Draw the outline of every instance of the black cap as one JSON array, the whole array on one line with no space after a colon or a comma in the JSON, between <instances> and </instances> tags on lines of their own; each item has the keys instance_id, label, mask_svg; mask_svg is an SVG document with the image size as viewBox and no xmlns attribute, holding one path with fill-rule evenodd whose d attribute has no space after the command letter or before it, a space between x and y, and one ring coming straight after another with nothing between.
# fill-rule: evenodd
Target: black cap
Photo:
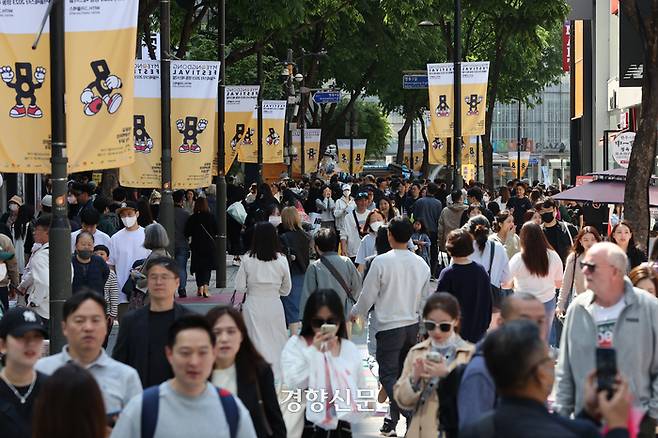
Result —
<instances>
[{"instance_id":1,"label":"black cap","mask_svg":"<svg viewBox=\"0 0 658 438\"><path fill-rule=\"evenodd\" d=\"M47 336L47 331L41 322L41 318L33 311L28 308L22 307L16 307L9 310L0 321L0 338L6 338L8 334L17 337L21 337L30 331L37 331L44 335L44 337Z\"/></svg>"},{"instance_id":2,"label":"black cap","mask_svg":"<svg viewBox=\"0 0 658 438\"><path fill-rule=\"evenodd\" d=\"M121 211L127 209L132 209L136 211L138 211L137 203L133 201L126 201L122 203L121 202L121 207L119 207L116 211L117 214L120 215Z\"/></svg>"}]
</instances>

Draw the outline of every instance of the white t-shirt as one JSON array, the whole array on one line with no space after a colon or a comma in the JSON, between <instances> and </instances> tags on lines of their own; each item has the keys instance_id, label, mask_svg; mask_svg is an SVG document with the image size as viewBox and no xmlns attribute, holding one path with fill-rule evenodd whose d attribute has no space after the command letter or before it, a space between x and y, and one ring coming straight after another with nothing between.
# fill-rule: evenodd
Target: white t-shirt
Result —
<instances>
[{"instance_id":1,"label":"white t-shirt","mask_svg":"<svg viewBox=\"0 0 658 438\"><path fill-rule=\"evenodd\" d=\"M604 307L595 302L590 305L587 309L592 316L595 322L597 330L597 346L601 348L613 348L613 336L616 323L622 310L624 309L625 305L624 296L615 304L609 307Z\"/></svg>"},{"instance_id":2,"label":"white t-shirt","mask_svg":"<svg viewBox=\"0 0 658 438\"><path fill-rule=\"evenodd\" d=\"M359 213L354 209L349 209L347 214L344 219L342 228L340 230L341 236L341 240L347 240L347 246L346 251L348 257L356 257L362 239L359 233L359 229L362 229L363 225L364 225L370 210L367 210L363 213ZM357 227L353 212L356 213L356 217L359 223L358 229Z\"/></svg>"},{"instance_id":3,"label":"white t-shirt","mask_svg":"<svg viewBox=\"0 0 658 438\"><path fill-rule=\"evenodd\" d=\"M542 303L546 303L555 297L556 282L561 282L563 275L563 264L558 254L553 250L548 250L549 266L548 275L544 277L540 277L530 273L523 262L522 254L518 253L513 256L509 263L509 269L514 281L514 292L527 292L537 297Z\"/></svg>"},{"instance_id":4,"label":"white t-shirt","mask_svg":"<svg viewBox=\"0 0 658 438\"><path fill-rule=\"evenodd\" d=\"M110 236L103 232L97 229L93 235L94 239L94 246L99 245L103 245L110 248L110 240L111 240ZM78 230L71 233L71 253L75 252L75 245L77 236L82 232L82 230Z\"/></svg>"},{"instance_id":5,"label":"white t-shirt","mask_svg":"<svg viewBox=\"0 0 658 438\"><path fill-rule=\"evenodd\" d=\"M128 278L132 266L135 261L147 258L151 251L143 247L145 237L144 228L140 227L134 231L128 231L125 227L111 237L109 246L110 252L108 264L114 266L117 276L117 280L120 293L120 303L127 303L127 298L122 291L124 285Z\"/></svg>"}]
</instances>

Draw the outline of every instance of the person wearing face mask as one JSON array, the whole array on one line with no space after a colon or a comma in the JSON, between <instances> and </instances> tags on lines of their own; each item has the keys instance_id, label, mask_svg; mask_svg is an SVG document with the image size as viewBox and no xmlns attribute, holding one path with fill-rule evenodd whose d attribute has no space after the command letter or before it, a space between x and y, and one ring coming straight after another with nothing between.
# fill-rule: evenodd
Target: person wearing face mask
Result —
<instances>
[{"instance_id":1,"label":"person wearing face mask","mask_svg":"<svg viewBox=\"0 0 658 438\"><path fill-rule=\"evenodd\" d=\"M573 245L573 240L578 233L577 228L569 223L557 220L556 216L557 208L556 202L551 198L547 198L542 204L542 208L538 211L541 217L542 223L541 227L548 241L558 254L563 264L565 264L566 260Z\"/></svg>"},{"instance_id":2,"label":"person wearing face mask","mask_svg":"<svg viewBox=\"0 0 658 438\"><path fill-rule=\"evenodd\" d=\"M206 198L199 198L195 201L194 212L189 218L185 226L185 237L191 239L190 247L191 253L191 259L190 272L195 275L197 287L197 296L209 297L208 287L209 287L211 272L215 267L214 248L214 237L217 233L217 224L213 215L209 210L208 204Z\"/></svg>"},{"instance_id":3,"label":"person wearing face mask","mask_svg":"<svg viewBox=\"0 0 658 438\"><path fill-rule=\"evenodd\" d=\"M378 229L385 224L385 220L383 214L377 209L370 211L363 226L363 232L367 234L362 239L356 257L355 262L357 265L359 272L363 273L365 266L366 258L376 254L375 245L375 241Z\"/></svg>"},{"instance_id":4,"label":"person wearing face mask","mask_svg":"<svg viewBox=\"0 0 658 438\"><path fill-rule=\"evenodd\" d=\"M144 229L136 222L139 215L137 205L134 201L127 201L116 211L125 227L113 235L110 240L110 257L108 261L108 265L113 266L117 276L118 285L120 292L118 315L120 320L122 315L128 308L128 298L123 291L123 288L129 278L130 272L134 263L139 260L146 259L151 251L143 247L145 236Z\"/></svg>"},{"instance_id":5,"label":"person wearing face mask","mask_svg":"<svg viewBox=\"0 0 658 438\"><path fill-rule=\"evenodd\" d=\"M468 363L474 351L474 346L460 337L456 330L460 320L460 306L456 298L445 292L438 292L427 299L422 314L422 328L427 338L410 349L406 357L401 375L394 387L394 397L399 407L413 412L411 421L407 430L407 436L422 438L436 437L439 429L439 401L437 389L441 380L459 365Z\"/></svg>"},{"instance_id":6,"label":"person wearing face mask","mask_svg":"<svg viewBox=\"0 0 658 438\"><path fill-rule=\"evenodd\" d=\"M8 227L8 229L11 229L18 216L18 212L19 208L23 203L23 199L16 194L9 199L8 204L8 211L0 217L0 222Z\"/></svg>"},{"instance_id":7,"label":"person wearing face mask","mask_svg":"<svg viewBox=\"0 0 658 438\"><path fill-rule=\"evenodd\" d=\"M94 244L94 236L87 232L82 232L76 237L75 248L75 252L72 258L73 274L72 289L72 293L75 294L84 289L87 288L103 296L105 285L109 276L109 268L102 258L93 254Z\"/></svg>"}]
</instances>

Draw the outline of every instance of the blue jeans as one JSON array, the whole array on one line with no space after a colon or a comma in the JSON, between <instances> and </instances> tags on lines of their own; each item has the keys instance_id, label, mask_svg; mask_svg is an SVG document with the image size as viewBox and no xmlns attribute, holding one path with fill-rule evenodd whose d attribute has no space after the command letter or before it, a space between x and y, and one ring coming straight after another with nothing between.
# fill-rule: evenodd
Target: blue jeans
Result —
<instances>
[{"instance_id":1,"label":"blue jeans","mask_svg":"<svg viewBox=\"0 0 658 438\"><path fill-rule=\"evenodd\" d=\"M175 249L175 261L179 267L180 283L179 287L179 291L185 291L187 282L187 261L190 256L190 252L189 248L177 247Z\"/></svg>"},{"instance_id":2,"label":"blue jeans","mask_svg":"<svg viewBox=\"0 0 658 438\"><path fill-rule=\"evenodd\" d=\"M552 340L551 335L552 337L553 331L553 321L555 316L556 302L556 298L554 297L549 301L544 303L545 316L546 334L546 341ZM553 345L552 343L549 344Z\"/></svg>"}]
</instances>

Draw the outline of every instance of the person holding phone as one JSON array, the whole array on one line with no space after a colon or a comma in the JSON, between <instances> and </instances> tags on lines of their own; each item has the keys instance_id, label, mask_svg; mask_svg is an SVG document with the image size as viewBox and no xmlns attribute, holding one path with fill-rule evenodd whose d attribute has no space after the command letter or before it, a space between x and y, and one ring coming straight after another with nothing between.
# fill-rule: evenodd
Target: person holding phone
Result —
<instances>
[{"instance_id":1,"label":"person holding phone","mask_svg":"<svg viewBox=\"0 0 658 438\"><path fill-rule=\"evenodd\" d=\"M332 404L331 400L338 394L343 401L347 398L358 403L361 391L367 388L363 371L361 354L355 344L347 339L346 321L341 300L336 292L330 289L320 289L310 295L305 307L300 334L290 337L281 355L281 364L284 388L284 393L298 390L316 392L327 400L307 400L304 436L341 437L351 436L350 423L360 416L351 410L337 409L335 399L333 409L326 408ZM288 436L296 437L296 428L287 423ZM330 418L329 422L323 422L324 418ZM333 376L327 380L327 375ZM316 414L309 418L309 414Z\"/></svg>"},{"instance_id":2,"label":"person holding phone","mask_svg":"<svg viewBox=\"0 0 658 438\"><path fill-rule=\"evenodd\" d=\"M458 365L468 363L474 351L474 346L460 337L458 331L460 316L459 303L455 297L445 291L431 295L425 304L422 315L422 331L426 333L426 339L412 347L406 357L402 373L394 387L394 398L400 408L413 411L413 415L406 435L421 438L437 436L439 427L438 418L439 403L437 388L440 380L445 377Z\"/></svg>"}]
</instances>

